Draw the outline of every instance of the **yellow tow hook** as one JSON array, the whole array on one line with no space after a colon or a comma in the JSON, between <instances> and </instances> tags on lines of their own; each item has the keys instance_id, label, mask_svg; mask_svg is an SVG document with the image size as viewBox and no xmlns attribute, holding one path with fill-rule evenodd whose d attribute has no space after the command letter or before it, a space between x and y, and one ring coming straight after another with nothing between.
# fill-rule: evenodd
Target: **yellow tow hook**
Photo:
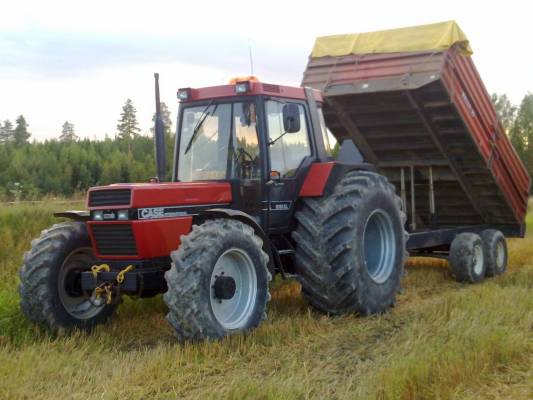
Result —
<instances>
[{"instance_id":1,"label":"yellow tow hook","mask_svg":"<svg viewBox=\"0 0 533 400\"><path fill-rule=\"evenodd\" d=\"M101 285L96 287L94 290L95 299L99 299L105 292L106 298L106 304L112 304L113 298L113 283L104 283ZM117 292L120 288L120 286L124 281L126 273L131 271L135 268L133 265L129 265L118 273L115 279L116 281L116 286ZM95 280L97 280L98 275L101 271L110 272L110 267L106 263L101 265L92 265L91 270L92 274Z\"/></svg>"},{"instance_id":2,"label":"yellow tow hook","mask_svg":"<svg viewBox=\"0 0 533 400\"><path fill-rule=\"evenodd\" d=\"M91 267L91 271L94 279L97 279L98 273L102 271L109 272L110 272L110 268L108 264L103 264L99 265L94 265Z\"/></svg>"},{"instance_id":3,"label":"yellow tow hook","mask_svg":"<svg viewBox=\"0 0 533 400\"><path fill-rule=\"evenodd\" d=\"M135 267L133 265L129 265L118 273L116 277L116 280L119 285L122 284L125 278L125 274L128 272L132 271Z\"/></svg>"}]
</instances>

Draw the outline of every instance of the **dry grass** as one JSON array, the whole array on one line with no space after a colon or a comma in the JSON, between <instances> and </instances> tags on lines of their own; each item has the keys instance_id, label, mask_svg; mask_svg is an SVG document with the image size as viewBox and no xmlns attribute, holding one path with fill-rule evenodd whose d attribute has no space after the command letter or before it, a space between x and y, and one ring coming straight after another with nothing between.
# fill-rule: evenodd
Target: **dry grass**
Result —
<instances>
[{"instance_id":1,"label":"dry grass","mask_svg":"<svg viewBox=\"0 0 533 400\"><path fill-rule=\"evenodd\" d=\"M165 308L160 298L139 302L126 301L111 324L100 328L92 335L78 334L54 339L27 323L18 309L16 290L16 273L23 251L38 231L51 223L50 206L43 205L37 208L25 206L0 210L0 399L44 399L53 398L76 399L173 399L177 398L276 399L336 398L341 399L529 399L533 397L533 294L533 237L510 241L511 257L509 270L505 275L477 285L460 285L450 279L444 261L420 259L410 261L397 306L387 315L368 318L350 316L329 318L310 310L300 297L298 284L291 282L276 282L268 319L260 328L247 336L231 337L220 342L182 345L177 344L164 318Z\"/></svg>"}]
</instances>

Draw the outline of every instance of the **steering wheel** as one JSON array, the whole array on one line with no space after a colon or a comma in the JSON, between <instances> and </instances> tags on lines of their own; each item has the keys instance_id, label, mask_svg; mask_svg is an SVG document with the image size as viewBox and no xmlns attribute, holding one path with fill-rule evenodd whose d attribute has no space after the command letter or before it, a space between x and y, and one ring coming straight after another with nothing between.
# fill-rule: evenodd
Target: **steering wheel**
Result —
<instances>
[{"instance_id":1,"label":"steering wheel","mask_svg":"<svg viewBox=\"0 0 533 400\"><path fill-rule=\"evenodd\" d=\"M234 160L239 167L241 171L241 176L250 178L252 175L253 177L255 159L252 155L243 148L239 148L236 153L234 150ZM244 159L248 157L248 160Z\"/></svg>"}]
</instances>

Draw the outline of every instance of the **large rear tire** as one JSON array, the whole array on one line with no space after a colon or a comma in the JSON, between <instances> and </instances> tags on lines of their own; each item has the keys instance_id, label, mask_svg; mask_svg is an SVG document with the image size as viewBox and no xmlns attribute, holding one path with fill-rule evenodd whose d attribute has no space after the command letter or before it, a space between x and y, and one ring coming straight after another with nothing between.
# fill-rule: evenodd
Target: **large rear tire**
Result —
<instances>
[{"instance_id":1,"label":"large rear tire","mask_svg":"<svg viewBox=\"0 0 533 400\"><path fill-rule=\"evenodd\" d=\"M181 244L177 251L171 252L172 268L164 274L169 288L163 297L169 309L167 319L175 330L179 340L183 341L192 340L217 339L227 335L246 332L256 327L266 316L265 312L266 304L269 299L268 284L272 277L268 269L269 256L262 249L263 243L251 227L241 222L229 219L214 219L193 227L192 232L181 237Z\"/></svg>"},{"instance_id":2,"label":"large rear tire","mask_svg":"<svg viewBox=\"0 0 533 400\"><path fill-rule=\"evenodd\" d=\"M355 312L364 315L384 312L394 304L407 255L406 250L407 234L404 229L405 215L401 210L401 202L393 187L385 177L372 172L362 171L353 171L348 173L339 181L331 195L325 197L304 199L302 211L297 212L298 227L293 234L296 245L296 261L298 278L302 285L302 293L312 306L325 313L336 314Z\"/></svg>"},{"instance_id":3,"label":"large rear tire","mask_svg":"<svg viewBox=\"0 0 533 400\"><path fill-rule=\"evenodd\" d=\"M50 229L43 231L40 237L32 242L32 247L24 256L24 262L19 271L20 279L19 291L21 308L28 319L43 326L54 333L78 328L82 330L89 330L98 324L106 322L115 309L116 305L106 305L104 300L97 301L81 291L80 282L76 277L80 271L87 271L96 261L93 254L90 241L85 223L79 222L66 222L52 226Z\"/></svg>"}]
</instances>

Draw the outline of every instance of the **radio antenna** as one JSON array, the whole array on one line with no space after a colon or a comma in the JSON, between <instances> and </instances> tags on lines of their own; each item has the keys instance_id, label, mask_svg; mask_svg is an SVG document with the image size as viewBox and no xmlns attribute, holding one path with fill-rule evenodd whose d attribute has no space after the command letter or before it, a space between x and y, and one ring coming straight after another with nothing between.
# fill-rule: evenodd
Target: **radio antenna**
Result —
<instances>
[{"instance_id":1,"label":"radio antenna","mask_svg":"<svg viewBox=\"0 0 533 400\"><path fill-rule=\"evenodd\" d=\"M252 48L250 40L248 40L249 53L249 57L251 72L252 77L254 74L253 57L252 52Z\"/></svg>"}]
</instances>

